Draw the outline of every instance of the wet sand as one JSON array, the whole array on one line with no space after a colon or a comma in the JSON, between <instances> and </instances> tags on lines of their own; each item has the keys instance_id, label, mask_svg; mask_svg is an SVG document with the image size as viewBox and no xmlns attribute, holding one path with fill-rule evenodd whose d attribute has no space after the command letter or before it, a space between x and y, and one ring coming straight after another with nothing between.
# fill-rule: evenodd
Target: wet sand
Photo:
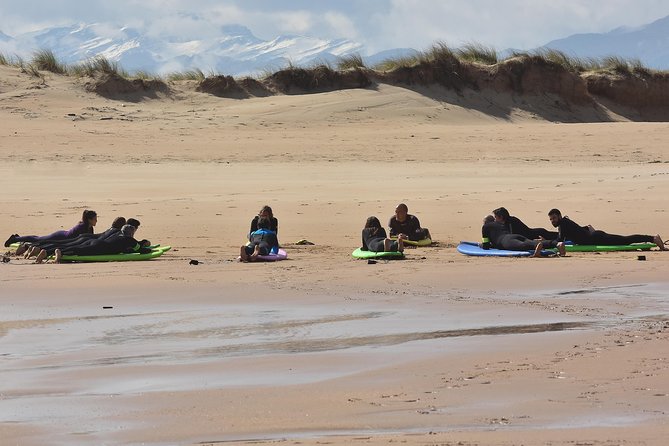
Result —
<instances>
[{"instance_id":1,"label":"wet sand","mask_svg":"<svg viewBox=\"0 0 669 446\"><path fill-rule=\"evenodd\" d=\"M666 238L666 191L669 187L668 124L626 123L554 124L520 109L503 120L436 99L443 96L381 85L378 89L234 101L184 91L182 97L127 104L85 94L77 84L55 76L42 88L0 66L0 175L1 233L43 234L74 225L85 207L98 210L100 231L118 214L141 219L139 236L174 248L156 261L107 264L38 265L16 258L0 266L0 438L8 444L380 444L598 445L664 445L667 437L669 308L666 252L645 252L647 261L637 261L638 253L576 253L560 259L465 258L454 250L458 240L478 240L482 216L501 204L532 226L548 226L547 210L558 205L571 219L616 233L659 233ZM433 247L408 250L406 261L371 264L351 259L366 217L376 214L384 223L403 200L438 241ZM234 262L252 217L263 204L271 204L280 223L279 237L290 259L270 265ZM305 237L313 246L294 244Z\"/></svg>"}]
</instances>

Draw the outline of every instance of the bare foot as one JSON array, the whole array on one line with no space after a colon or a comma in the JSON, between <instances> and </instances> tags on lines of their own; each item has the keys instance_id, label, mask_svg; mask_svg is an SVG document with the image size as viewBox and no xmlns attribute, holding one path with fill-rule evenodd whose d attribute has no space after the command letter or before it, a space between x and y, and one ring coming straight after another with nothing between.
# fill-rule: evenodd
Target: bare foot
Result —
<instances>
[{"instance_id":1,"label":"bare foot","mask_svg":"<svg viewBox=\"0 0 669 446\"><path fill-rule=\"evenodd\" d=\"M35 261L35 263L39 264L43 263L46 258L47 258L47 254L46 250L42 249L39 253Z\"/></svg>"},{"instance_id":2,"label":"bare foot","mask_svg":"<svg viewBox=\"0 0 669 446\"><path fill-rule=\"evenodd\" d=\"M558 242L557 246L558 252L558 256L563 257L566 255L566 250L564 242Z\"/></svg>"},{"instance_id":3,"label":"bare foot","mask_svg":"<svg viewBox=\"0 0 669 446\"><path fill-rule=\"evenodd\" d=\"M654 237L653 242L658 246L660 250L667 250L666 246L659 234Z\"/></svg>"},{"instance_id":4,"label":"bare foot","mask_svg":"<svg viewBox=\"0 0 669 446\"><path fill-rule=\"evenodd\" d=\"M248 255L246 251L246 247L244 244L240 249L240 261L245 262L249 261L248 260Z\"/></svg>"},{"instance_id":5,"label":"bare foot","mask_svg":"<svg viewBox=\"0 0 669 446\"><path fill-rule=\"evenodd\" d=\"M392 250L391 249L392 240L391 240L388 238L387 237L384 241L384 252L388 252Z\"/></svg>"},{"instance_id":6,"label":"bare foot","mask_svg":"<svg viewBox=\"0 0 669 446\"><path fill-rule=\"evenodd\" d=\"M57 263L61 263L62 261L62 251L59 249L55 249L55 255L54 262Z\"/></svg>"},{"instance_id":7,"label":"bare foot","mask_svg":"<svg viewBox=\"0 0 669 446\"><path fill-rule=\"evenodd\" d=\"M16 253L17 254L15 255L20 256L31 249L31 246L25 243L23 243L17 248Z\"/></svg>"},{"instance_id":8,"label":"bare foot","mask_svg":"<svg viewBox=\"0 0 669 446\"><path fill-rule=\"evenodd\" d=\"M542 243L538 243L535 248L534 255L533 253L532 257L542 257L542 250L543 246Z\"/></svg>"},{"instance_id":9,"label":"bare foot","mask_svg":"<svg viewBox=\"0 0 669 446\"><path fill-rule=\"evenodd\" d=\"M257 245L256 244L254 251L249 257L249 261L254 262L255 262L260 254L259 246Z\"/></svg>"},{"instance_id":10,"label":"bare foot","mask_svg":"<svg viewBox=\"0 0 669 446\"><path fill-rule=\"evenodd\" d=\"M398 250L399 252L403 252L405 246L404 245L404 241L405 237L401 235L398 238Z\"/></svg>"},{"instance_id":11,"label":"bare foot","mask_svg":"<svg viewBox=\"0 0 669 446\"><path fill-rule=\"evenodd\" d=\"M32 247L26 252L24 256L25 259L29 259L29 258L37 256L41 250L39 247L35 246Z\"/></svg>"}]
</instances>

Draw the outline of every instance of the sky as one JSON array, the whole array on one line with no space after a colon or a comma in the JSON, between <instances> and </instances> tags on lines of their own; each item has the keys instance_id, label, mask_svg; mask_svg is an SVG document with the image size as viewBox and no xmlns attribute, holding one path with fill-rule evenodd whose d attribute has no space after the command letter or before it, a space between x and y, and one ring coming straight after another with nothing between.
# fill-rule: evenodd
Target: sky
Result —
<instances>
[{"instance_id":1,"label":"sky","mask_svg":"<svg viewBox=\"0 0 669 446\"><path fill-rule=\"evenodd\" d=\"M177 35L185 37L215 35L220 25L239 24L246 26L260 39L270 40L279 35L293 34L327 38L347 38L363 44L367 55L390 48L411 48L422 50L439 41L454 47L474 42L502 50L510 48L524 50L541 46L552 40L578 33L602 33L621 26L633 27L639 26L669 15L669 0L364 0L116 0L112 1L46 0L1 0L0 5L0 31L11 36L56 25L70 25L74 23L108 23L112 25L138 27L155 36ZM204 17L206 21L194 19L193 15Z\"/></svg>"}]
</instances>

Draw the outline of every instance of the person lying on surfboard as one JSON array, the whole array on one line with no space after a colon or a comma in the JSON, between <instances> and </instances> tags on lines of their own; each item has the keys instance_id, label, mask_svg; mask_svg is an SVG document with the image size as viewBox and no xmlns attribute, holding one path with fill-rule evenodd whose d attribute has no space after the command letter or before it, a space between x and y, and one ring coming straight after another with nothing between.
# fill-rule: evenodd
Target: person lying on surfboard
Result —
<instances>
[{"instance_id":1,"label":"person lying on surfboard","mask_svg":"<svg viewBox=\"0 0 669 446\"><path fill-rule=\"evenodd\" d=\"M554 240L558 238L558 232L550 231L543 228L530 228L518 218L510 215L509 211L505 207L501 207L493 210L493 214L496 221L503 224L508 229L511 234L518 234L530 239L537 240L539 239Z\"/></svg>"},{"instance_id":2,"label":"person lying on surfboard","mask_svg":"<svg viewBox=\"0 0 669 446\"><path fill-rule=\"evenodd\" d=\"M118 233L126 223L125 217L117 217L112 223L110 228L101 233L95 234L88 233L82 234L73 239L54 240L43 242L30 243L26 242L22 243L16 250L16 255L21 255L25 253L25 259L38 255L41 250L45 249L51 256L56 248L64 248L77 246L93 239L97 239L101 240L106 239Z\"/></svg>"},{"instance_id":3,"label":"person lying on surfboard","mask_svg":"<svg viewBox=\"0 0 669 446\"><path fill-rule=\"evenodd\" d=\"M494 216L489 215L484 218L482 229L482 241L481 246L484 250L491 248L514 251L534 251L533 257L541 257L543 249L557 248L560 256L564 256L566 251L564 243L556 240L533 240L518 234L512 234L502 223L495 221Z\"/></svg>"},{"instance_id":4,"label":"person lying on surfboard","mask_svg":"<svg viewBox=\"0 0 669 446\"><path fill-rule=\"evenodd\" d=\"M548 214L551 224L558 229L560 241L570 241L575 244L582 245L627 245L637 243L654 243L658 246L660 250L666 250L665 244L659 234L654 236L648 235L633 235L625 236L610 234L600 230L596 230L591 226L581 226L571 220L566 216L563 217L560 210L554 208L550 210Z\"/></svg>"},{"instance_id":5,"label":"person lying on surfboard","mask_svg":"<svg viewBox=\"0 0 669 446\"><path fill-rule=\"evenodd\" d=\"M388 238L386 232L377 217L371 216L366 221L365 226L362 231L362 250L376 252L403 252L404 246L405 235L401 233L398 235L397 240L392 240Z\"/></svg>"},{"instance_id":6,"label":"person lying on surfboard","mask_svg":"<svg viewBox=\"0 0 669 446\"><path fill-rule=\"evenodd\" d=\"M146 254L151 252L151 243L147 240L138 241L133 237L138 229L134 226L127 224L121 228L120 232L105 240L92 239L81 245L61 249L57 248L54 250L55 262L60 263L64 255L73 256L92 256L135 253ZM49 255L48 251L43 249L38 255L36 259L36 263L42 263Z\"/></svg>"},{"instance_id":7,"label":"person lying on surfboard","mask_svg":"<svg viewBox=\"0 0 669 446\"><path fill-rule=\"evenodd\" d=\"M240 260L244 262L248 261L253 262L257 260L259 256L265 256L278 253L279 247L279 243L276 232L271 230L272 222L268 217L260 217L257 222L258 229L249 234L249 243L240 247Z\"/></svg>"},{"instance_id":8,"label":"person lying on surfboard","mask_svg":"<svg viewBox=\"0 0 669 446\"><path fill-rule=\"evenodd\" d=\"M431 238L428 228L422 228L417 217L408 213L408 208L406 204L400 203L395 209L395 215L391 217L388 224L389 228L390 237L396 237L403 235L406 240L417 241Z\"/></svg>"},{"instance_id":9,"label":"person lying on surfboard","mask_svg":"<svg viewBox=\"0 0 669 446\"><path fill-rule=\"evenodd\" d=\"M71 239L86 233L93 234L93 229L97 222L97 213L92 210L84 210L80 222L69 230L60 230L48 235L42 236L36 236L32 235L28 236L20 236L17 234L12 234L6 241L4 245L7 247L14 243L28 242L32 243L39 242L43 242L55 240Z\"/></svg>"}]
</instances>

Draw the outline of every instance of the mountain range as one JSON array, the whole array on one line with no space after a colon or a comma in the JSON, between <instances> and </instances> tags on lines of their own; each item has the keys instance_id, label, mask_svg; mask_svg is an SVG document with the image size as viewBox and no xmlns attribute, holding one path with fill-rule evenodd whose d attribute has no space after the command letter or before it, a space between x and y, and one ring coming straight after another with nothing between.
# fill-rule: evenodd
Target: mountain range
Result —
<instances>
[{"instance_id":1,"label":"mountain range","mask_svg":"<svg viewBox=\"0 0 669 446\"><path fill-rule=\"evenodd\" d=\"M211 72L239 76L278 70L290 64L301 66L335 62L342 56L366 53L363 44L344 38L329 40L315 37L291 35L279 36L271 40L263 40L257 37L246 26L230 25L219 27L214 35L181 37L174 35L154 35L133 27L119 27L106 23L95 23L53 27L11 37L0 30L0 53L10 56L16 54L28 59L37 49L50 49L62 63L73 64L100 55L118 63L129 72L141 71L162 74L199 68L207 74ZM606 33L596 34L577 34L547 43L541 48L553 48L578 57L599 57L613 55L638 59L650 68L669 69L669 16L646 25L635 28L618 28ZM362 57L366 64L372 66L388 58L406 57L418 52L410 48L397 48Z\"/></svg>"}]
</instances>

